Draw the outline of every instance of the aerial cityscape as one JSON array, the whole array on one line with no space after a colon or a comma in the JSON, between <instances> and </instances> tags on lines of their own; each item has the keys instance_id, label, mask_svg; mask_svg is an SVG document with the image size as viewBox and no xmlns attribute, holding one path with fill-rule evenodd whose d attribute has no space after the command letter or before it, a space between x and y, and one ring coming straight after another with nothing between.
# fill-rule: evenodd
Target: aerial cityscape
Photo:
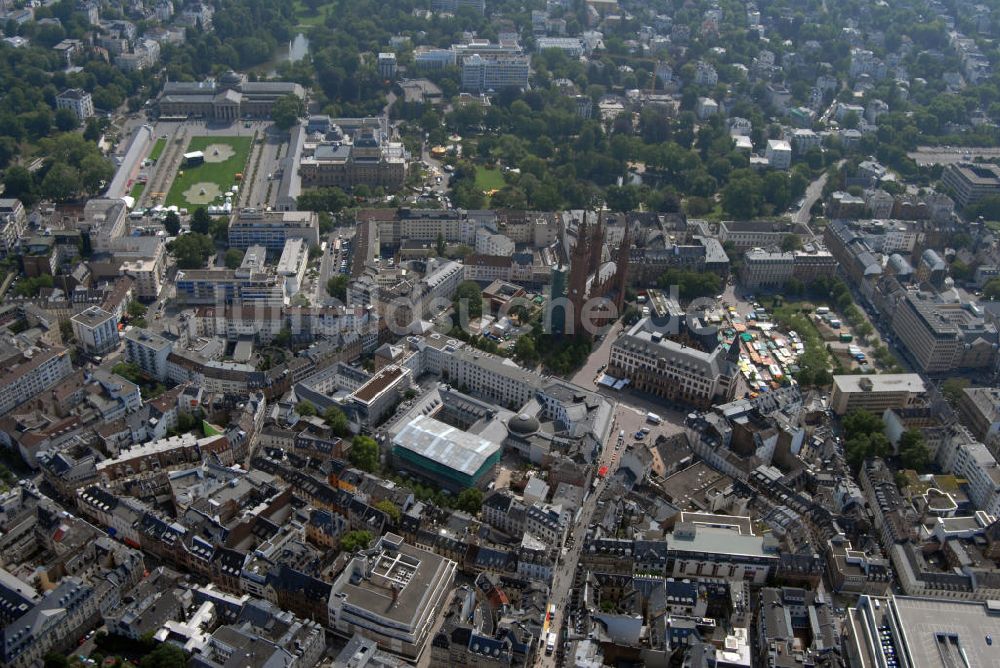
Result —
<instances>
[{"instance_id":1,"label":"aerial cityscape","mask_svg":"<svg viewBox=\"0 0 1000 668\"><path fill-rule=\"evenodd\" d=\"M993 0L0 0L0 666L15 668L985 668L1000 666L1000 6Z\"/></svg>"}]
</instances>

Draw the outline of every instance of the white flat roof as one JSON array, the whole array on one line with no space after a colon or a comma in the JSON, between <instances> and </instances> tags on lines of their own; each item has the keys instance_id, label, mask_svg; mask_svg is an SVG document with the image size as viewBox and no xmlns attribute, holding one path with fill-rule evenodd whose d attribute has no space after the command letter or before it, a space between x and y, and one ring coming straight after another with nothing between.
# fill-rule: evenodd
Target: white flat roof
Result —
<instances>
[{"instance_id":1,"label":"white flat roof","mask_svg":"<svg viewBox=\"0 0 1000 668\"><path fill-rule=\"evenodd\" d=\"M394 446L403 448L423 457L445 465L452 469L471 476L475 475L487 460L500 449L500 445L456 428L427 416L420 415L404 427L393 439Z\"/></svg>"},{"instance_id":2,"label":"white flat roof","mask_svg":"<svg viewBox=\"0 0 1000 668\"><path fill-rule=\"evenodd\" d=\"M923 379L917 374L876 374L872 375L840 375L834 376L834 385L842 393L876 392L897 392L924 393L926 389ZM871 383L870 387L866 389L861 385Z\"/></svg>"}]
</instances>

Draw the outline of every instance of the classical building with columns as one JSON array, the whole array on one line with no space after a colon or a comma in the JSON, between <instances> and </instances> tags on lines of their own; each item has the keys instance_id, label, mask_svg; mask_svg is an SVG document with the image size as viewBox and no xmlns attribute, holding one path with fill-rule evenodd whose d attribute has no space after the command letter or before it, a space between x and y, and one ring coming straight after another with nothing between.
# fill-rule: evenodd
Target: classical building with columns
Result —
<instances>
[{"instance_id":1,"label":"classical building with columns","mask_svg":"<svg viewBox=\"0 0 1000 668\"><path fill-rule=\"evenodd\" d=\"M200 82L167 82L158 100L160 116L197 116L217 120L236 120L243 117L262 118L269 117L274 104L280 98L291 94L305 100L305 90L299 83L276 81L247 82L246 76L231 71L215 79L210 79Z\"/></svg>"}]
</instances>

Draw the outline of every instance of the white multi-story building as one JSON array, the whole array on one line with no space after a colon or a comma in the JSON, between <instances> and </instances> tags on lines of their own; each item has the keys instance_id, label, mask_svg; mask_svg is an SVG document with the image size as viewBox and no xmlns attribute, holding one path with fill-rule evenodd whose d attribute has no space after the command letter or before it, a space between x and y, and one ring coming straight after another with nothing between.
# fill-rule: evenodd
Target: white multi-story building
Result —
<instances>
[{"instance_id":1,"label":"white multi-story building","mask_svg":"<svg viewBox=\"0 0 1000 668\"><path fill-rule=\"evenodd\" d=\"M101 386L104 392L119 403L121 415L139 410L142 406L141 393L137 385L116 374L107 372L99 368L90 373L92 380ZM112 420L119 416L106 415L106 419Z\"/></svg>"},{"instance_id":2,"label":"white multi-story building","mask_svg":"<svg viewBox=\"0 0 1000 668\"><path fill-rule=\"evenodd\" d=\"M160 45L156 41L149 39L145 39L141 43L137 44L132 53L122 53L115 59L115 63L118 67L127 72L132 71L138 71L152 68L159 62L160 56Z\"/></svg>"},{"instance_id":3,"label":"white multi-story building","mask_svg":"<svg viewBox=\"0 0 1000 668\"><path fill-rule=\"evenodd\" d=\"M462 58L461 75L461 87L463 91L481 93L500 90L508 87L527 88L530 71L530 61L528 57L523 55L500 54L483 56L477 53Z\"/></svg>"},{"instance_id":4,"label":"white multi-story building","mask_svg":"<svg viewBox=\"0 0 1000 668\"><path fill-rule=\"evenodd\" d=\"M810 149L821 145L822 141L821 137L811 129L804 128L800 128L793 131L792 136L792 144L796 151L801 154L806 152Z\"/></svg>"},{"instance_id":5,"label":"white multi-story building","mask_svg":"<svg viewBox=\"0 0 1000 668\"><path fill-rule=\"evenodd\" d=\"M139 501L129 496L119 496L97 485L76 489L76 505L81 514L101 526L113 530L112 534L120 541L131 541L135 544L139 543L141 536L138 530L139 521L147 510Z\"/></svg>"},{"instance_id":6,"label":"white multi-story building","mask_svg":"<svg viewBox=\"0 0 1000 668\"><path fill-rule=\"evenodd\" d=\"M308 264L309 247L303 238L291 238L286 241L278 263L277 272L279 280L283 282L283 287L286 303L301 289Z\"/></svg>"},{"instance_id":7,"label":"white multi-story building","mask_svg":"<svg viewBox=\"0 0 1000 668\"><path fill-rule=\"evenodd\" d=\"M987 163L963 163L949 165L942 174L942 183L954 193L955 201L963 207L977 202L984 197L1000 195L1000 167Z\"/></svg>"},{"instance_id":8,"label":"white multi-story building","mask_svg":"<svg viewBox=\"0 0 1000 668\"><path fill-rule=\"evenodd\" d=\"M700 97L697 102L696 113L699 119L704 120L719 113L719 106L717 102L711 98L707 97Z\"/></svg>"},{"instance_id":9,"label":"white multi-story building","mask_svg":"<svg viewBox=\"0 0 1000 668\"><path fill-rule=\"evenodd\" d=\"M173 348L173 342L151 331L138 328L131 328L125 335L125 357L128 362L136 364L142 371L158 381L165 381L167 377L167 359Z\"/></svg>"},{"instance_id":10,"label":"white multi-story building","mask_svg":"<svg viewBox=\"0 0 1000 668\"><path fill-rule=\"evenodd\" d=\"M154 259L137 259L124 262L120 268L120 274L129 276L134 279L135 292L136 296L145 299L156 299L162 289L164 273L164 264Z\"/></svg>"},{"instance_id":11,"label":"white multi-story building","mask_svg":"<svg viewBox=\"0 0 1000 668\"><path fill-rule=\"evenodd\" d=\"M562 544L565 527L563 523L561 514L543 504L536 503L527 508L525 515L525 531L530 534L542 540L547 546L558 546Z\"/></svg>"},{"instance_id":12,"label":"white multi-story building","mask_svg":"<svg viewBox=\"0 0 1000 668\"><path fill-rule=\"evenodd\" d=\"M727 359L727 350L721 345L708 353L666 338L649 318L644 318L614 341L612 346L608 372L617 377L628 378L636 389L674 401L707 408L721 396L726 400L731 399L729 387L735 373Z\"/></svg>"},{"instance_id":13,"label":"white multi-story building","mask_svg":"<svg viewBox=\"0 0 1000 668\"><path fill-rule=\"evenodd\" d=\"M442 69L455 66L457 62L457 56L456 52L450 49L444 49L420 46L416 48L413 55L414 59L414 64L417 69L427 70Z\"/></svg>"},{"instance_id":14,"label":"white multi-story building","mask_svg":"<svg viewBox=\"0 0 1000 668\"><path fill-rule=\"evenodd\" d=\"M942 470L966 479L969 487L969 497L978 509L995 516L1000 512L1000 466L993 455L985 445L978 441L963 427L954 427L952 431L937 448L936 460Z\"/></svg>"},{"instance_id":15,"label":"white multi-story building","mask_svg":"<svg viewBox=\"0 0 1000 668\"><path fill-rule=\"evenodd\" d=\"M849 74L852 79L862 75L866 75L878 80L885 79L887 72L887 65L871 51L865 49L855 48L851 50L851 57L849 70Z\"/></svg>"},{"instance_id":16,"label":"white multi-story building","mask_svg":"<svg viewBox=\"0 0 1000 668\"><path fill-rule=\"evenodd\" d=\"M141 236L143 237L123 237L116 240L112 244L115 260L122 260L119 273L134 279L133 289L136 297L147 300L157 300L162 289L166 274L167 256L166 245L162 237Z\"/></svg>"},{"instance_id":17,"label":"white multi-story building","mask_svg":"<svg viewBox=\"0 0 1000 668\"><path fill-rule=\"evenodd\" d=\"M68 109L72 110L79 120L82 121L94 116L95 112L91 94L82 89L76 88L72 88L64 91L56 97L56 105L57 109Z\"/></svg>"},{"instance_id":18,"label":"white multi-story building","mask_svg":"<svg viewBox=\"0 0 1000 668\"><path fill-rule=\"evenodd\" d=\"M66 577L34 605L26 609L0 631L0 664L12 668L27 668L41 663L44 655L54 648L68 646L73 643L79 633L99 615L100 598L94 588L75 577Z\"/></svg>"},{"instance_id":19,"label":"white multi-story building","mask_svg":"<svg viewBox=\"0 0 1000 668\"><path fill-rule=\"evenodd\" d=\"M782 140L768 140L765 156L770 167L781 170L785 170L789 169L791 161L791 147L788 141Z\"/></svg>"},{"instance_id":20,"label":"white multi-story building","mask_svg":"<svg viewBox=\"0 0 1000 668\"><path fill-rule=\"evenodd\" d=\"M372 221L377 227L379 243L383 246L396 246L407 240L434 243L440 238L447 243L457 243L474 246L476 238L476 231L483 226L496 227L496 214L492 212L470 212L458 209L435 210L431 209L399 209L397 210L366 210L359 213L359 217Z\"/></svg>"},{"instance_id":21,"label":"white multi-story building","mask_svg":"<svg viewBox=\"0 0 1000 668\"><path fill-rule=\"evenodd\" d=\"M489 230L485 228L479 228L476 233L476 239L475 250L478 254L494 256L503 256L510 257L515 251L515 245L513 241L505 235L493 233Z\"/></svg>"},{"instance_id":22,"label":"white multi-story building","mask_svg":"<svg viewBox=\"0 0 1000 668\"><path fill-rule=\"evenodd\" d=\"M536 41L536 49L540 53L548 49L554 49L562 51L568 56L572 58L578 58L583 55L585 50L584 45L581 39L576 37L539 37Z\"/></svg>"},{"instance_id":23,"label":"white multi-story building","mask_svg":"<svg viewBox=\"0 0 1000 668\"><path fill-rule=\"evenodd\" d=\"M754 248L745 253L743 266L741 270L741 282L748 289L756 290L761 289L780 289L792 278L794 269L795 259L792 252L770 252L760 248Z\"/></svg>"},{"instance_id":24,"label":"white multi-story building","mask_svg":"<svg viewBox=\"0 0 1000 668\"><path fill-rule=\"evenodd\" d=\"M445 261L430 270L421 282L424 287L423 297L426 303L434 299L443 299L450 300L460 284L464 279L464 269L461 264L453 261Z\"/></svg>"},{"instance_id":25,"label":"white multi-story building","mask_svg":"<svg viewBox=\"0 0 1000 668\"><path fill-rule=\"evenodd\" d=\"M71 321L76 340L86 353L92 355L104 355L116 349L120 342L116 319L113 314L108 312L97 306L91 306L80 313L72 316Z\"/></svg>"},{"instance_id":26,"label":"white multi-story building","mask_svg":"<svg viewBox=\"0 0 1000 668\"><path fill-rule=\"evenodd\" d=\"M5 257L15 249L26 229L27 217L23 204L17 199L5 198L0 200L0 257Z\"/></svg>"},{"instance_id":27,"label":"white multi-story building","mask_svg":"<svg viewBox=\"0 0 1000 668\"><path fill-rule=\"evenodd\" d=\"M4 413L48 389L73 372L70 356L67 350L61 347L54 347L42 350L35 350L12 363L8 362L0 378L0 386L3 390L0 394L0 414Z\"/></svg>"},{"instance_id":28,"label":"white multi-story building","mask_svg":"<svg viewBox=\"0 0 1000 668\"><path fill-rule=\"evenodd\" d=\"M668 549L674 569L667 574L673 577L720 582L727 581L745 581L756 584L763 584L773 572L779 562L778 541L772 536L756 536L748 525L748 518L723 516L695 513L684 513L667 539Z\"/></svg>"}]
</instances>

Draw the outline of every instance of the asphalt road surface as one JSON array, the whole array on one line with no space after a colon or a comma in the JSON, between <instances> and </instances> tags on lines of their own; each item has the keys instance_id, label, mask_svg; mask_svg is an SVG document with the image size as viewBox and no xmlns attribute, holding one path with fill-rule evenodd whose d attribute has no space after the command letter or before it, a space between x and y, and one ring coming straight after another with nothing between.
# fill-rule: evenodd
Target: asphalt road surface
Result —
<instances>
[{"instance_id":1,"label":"asphalt road surface","mask_svg":"<svg viewBox=\"0 0 1000 668\"><path fill-rule=\"evenodd\" d=\"M808 224L811 217L810 210L817 200L821 197L823 189L827 180L827 174L825 171L819 178L809 184L806 190L803 203L799 210L795 213L793 218L794 222Z\"/></svg>"},{"instance_id":2,"label":"asphalt road surface","mask_svg":"<svg viewBox=\"0 0 1000 668\"><path fill-rule=\"evenodd\" d=\"M323 305L330 297L326 288L329 278L336 274L339 267L341 253L334 253L334 244L337 237L337 232L332 232L324 238L327 243L327 248L321 259L319 271L314 289L314 294L311 299L311 302L316 305Z\"/></svg>"},{"instance_id":3,"label":"asphalt road surface","mask_svg":"<svg viewBox=\"0 0 1000 668\"><path fill-rule=\"evenodd\" d=\"M609 466L607 476L599 481L596 490L590 489L575 523L568 529L567 536L572 538L572 544L566 550L565 556L561 553L553 570L554 574L549 603L555 606L555 614L549 625L550 632L557 632L557 650L550 655L544 653L545 638L541 638L541 645L536 665L542 668L556 668L558 649L564 640L563 627L568 606L571 601L577 565L588 528L598 507L598 500L606 485L606 480L613 476L617 469L619 449L615 447L617 440L618 428L616 423L613 427L612 435L599 457L598 467Z\"/></svg>"},{"instance_id":4,"label":"asphalt road surface","mask_svg":"<svg viewBox=\"0 0 1000 668\"><path fill-rule=\"evenodd\" d=\"M286 156L289 149L288 141L289 137L287 133L271 132L269 127L254 125L254 129L259 130L259 141L256 147L260 152L260 160L249 191L243 201L243 206L261 208L274 205L277 199L280 182L279 170L282 159ZM246 168L253 174L253 163Z\"/></svg>"},{"instance_id":5,"label":"asphalt road surface","mask_svg":"<svg viewBox=\"0 0 1000 668\"><path fill-rule=\"evenodd\" d=\"M962 162L970 162L979 157L988 159L1000 157L1000 147L921 146L915 151L906 154L921 166L940 164L944 165Z\"/></svg>"}]
</instances>

